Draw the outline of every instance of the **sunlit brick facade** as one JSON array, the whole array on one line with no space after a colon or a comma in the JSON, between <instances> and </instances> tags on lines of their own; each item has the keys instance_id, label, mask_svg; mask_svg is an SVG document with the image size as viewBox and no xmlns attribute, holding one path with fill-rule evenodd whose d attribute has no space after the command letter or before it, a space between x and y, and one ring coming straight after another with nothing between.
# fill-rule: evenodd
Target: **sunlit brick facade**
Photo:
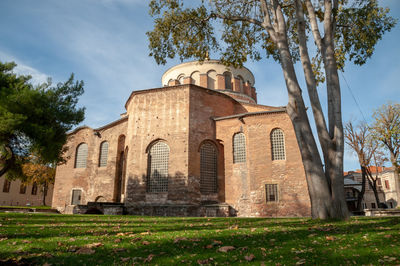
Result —
<instances>
[{"instance_id":1,"label":"sunlit brick facade","mask_svg":"<svg viewBox=\"0 0 400 266\"><path fill-rule=\"evenodd\" d=\"M133 91L125 106L127 111L119 120L99 128L80 127L70 133L68 143L70 160L57 168L53 206L64 212L72 206L94 201L121 202L127 214L194 216L304 216L310 215L310 203L304 170L293 127L284 107L274 107L257 104L257 97L252 73L246 68L237 69L224 66L217 61L211 60L202 63L194 62L180 64L166 71L162 78L163 88Z\"/></svg>"}]
</instances>

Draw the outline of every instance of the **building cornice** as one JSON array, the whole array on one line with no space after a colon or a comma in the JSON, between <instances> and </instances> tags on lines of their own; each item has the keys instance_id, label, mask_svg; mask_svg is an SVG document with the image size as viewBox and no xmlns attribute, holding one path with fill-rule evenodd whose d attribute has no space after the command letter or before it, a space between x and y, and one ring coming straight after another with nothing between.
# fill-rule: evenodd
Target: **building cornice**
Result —
<instances>
[{"instance_id":1,"label":"building cornice","mask_svg":"<svg viewBox=\"0 0 400 266\"><path fill-rule=\"evenodd\" d=\"M252 112L239 114L227 116L219 117L217 117L211 118L215 121L219 121L223 120L234 119L238 118L239 119L250 116L264 115L268 114L279 113L286 113L286 108L283 107L275 110L267 111Z\"/></svg>"}]
</instances>

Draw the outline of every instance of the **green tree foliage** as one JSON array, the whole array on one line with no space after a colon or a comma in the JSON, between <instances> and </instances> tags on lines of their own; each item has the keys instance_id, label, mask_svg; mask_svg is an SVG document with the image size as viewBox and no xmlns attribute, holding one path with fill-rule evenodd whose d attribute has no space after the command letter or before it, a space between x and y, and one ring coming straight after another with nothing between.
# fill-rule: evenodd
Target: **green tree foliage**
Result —
<instances>
[{"instance_id":1,"label":"green tree foliage","mask_svg":"<svg viewBox=\"0 0 400 266\"><path fill-rule=\"evenodd\" d=\"M154 29L148 33L150 53L159 64L165 64L168 58L178 57L182 60L194 58L200 61L215 53L223 63L237 67L249 60L259 60L265 57L271 57L281 65L289 97L286 110L293 124L300 150L307 178L308 189L310 194L312 216L316 218L332 218L341 219L349 217L343 190L343 165L344 139L341 109L341 97L338 70L343 69L345 62L350 61L362 65L373 54L375 46L384 33L394 27L396 21L387 14L389 10L378 6L377 0L212 0L193 1L173 0L151 0L150 5L150 14L154 19ZM302 66L322 154L322 159L319 154L316 140L313 135L294 64L300 60ZM317 87L320 82L325 82L327 94L327 114L324 114L320 101Z\"/></svg>"},{"instance_id":2,"label":"green tree foliage","mask_svg":"<svg viewBox=\"0 0 400 266\"><path fill-rule=\"evenodd\" d=\"M13 68L17 65L14 63L0 63L0 176L6 173L8 178L17 178L23 175L21 166L28 161L31 154L37 155L43 164L58 163L63 161L63 147L67 138L66 132L79 123L84 120L84 108L77 108L78 97L83 94L84 90L82 81L74 81L73 73L66 82L53 86L50 80L46 83L35 86L30 83L30 76L17 75L13 72Z\"/></svg>"},{"instance_id":3,"label":"green tree foliage","mask_svg":"<svg viewBox=\"0 0 400 266\"><path fill-rule=\"evenodd\" d=\"M372 129L374 136L390 154L390 160L398 175L400 171L400 104L396 103L389 103L384 105L383 105L375 111L373 115L374 119L374 123Z\"/></svg>"}]
</instances>

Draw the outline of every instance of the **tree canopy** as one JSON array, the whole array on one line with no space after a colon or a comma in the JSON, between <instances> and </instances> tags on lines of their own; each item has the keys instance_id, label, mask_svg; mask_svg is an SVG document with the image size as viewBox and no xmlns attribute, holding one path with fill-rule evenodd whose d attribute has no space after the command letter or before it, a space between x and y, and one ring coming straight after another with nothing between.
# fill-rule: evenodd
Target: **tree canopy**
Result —
<instances>
[{"instance_id":1,"label":"tree canopy","mask_svg":"<svg viewBox=\"0 0 400 266\"><path fill-rule=\"evenodd\" d=\"M374 119L374 124L372 125L372 129L374 136L390 154L389 158L398 175L400 171L400 103L389 103L384 105L383 105L375 111L373 115Z\"/></svg>"},{"instance_id":2,"label":"tree canopy","mask_svg":"<svg viewBox=\"0 0 400 266\"><path fill-rule=\"evenodd\" d=\"M74 81L73 73L66 82L53 86L50 79L45 83L35 86L30 83L31 76L18 75L12 72L16 63L4 63L0 62L0 176L6 173L8 178L16 178L22 175L22 165L28 161L30 155L34 154L40 159L40 163L45 164L55 164L63 161L64 145L67 138L67 132L75 125L79 124L84 118L84 108L77 108L78 97L84 93L83 81Z\"/></svg>"},{"instance_id":3,"label":"tree canopy","mask_svg":"<svg viewBox=\"0 0 400 266\"><path fill-rule=\"evenodd\" d=\"M343 190L343 164L344 140L341 107L341 97L338 70L343 69L345 61L352 61L357 64L364 64L373 53L376 44L388 30L394 27L396 21L388 15L388 9L379 7L377 0L214 0L204 1L162 0L151 0L150 5L150 14L154 19L154 29L148 33L150 53L158 63L165 65L167 58L178 57L182 60L194 58L200 60L205 60L209 54L218 56L223 63L237 67L243 65L248 59L259 60L265 57L271 57L281 65L289 97L286 109L294 127L304 166L310 195L312 216L316 218L331 218L344 219L349 216ZM310 124L302 92L294 65L297 61L301 61L322 154L321 158ZM324 114L317 89L319 82L324 82L327 93L327 114Z\"/></svg>"}]
</instances>

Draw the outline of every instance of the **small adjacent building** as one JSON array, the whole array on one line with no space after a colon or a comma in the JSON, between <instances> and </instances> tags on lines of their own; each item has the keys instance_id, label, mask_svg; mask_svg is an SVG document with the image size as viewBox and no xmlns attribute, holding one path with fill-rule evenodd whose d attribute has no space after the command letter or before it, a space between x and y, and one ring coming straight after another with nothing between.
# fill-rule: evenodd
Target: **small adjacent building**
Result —
<instances>
[{"instance_id":1,"label":"small adjacent building","mask_svg":"<svg viewBox=\"0 0 400 266\"><path fill-rule=\"evenodd\" d=\"M100 128L80 127L70 132L67 145L69 149L69 159L66 164L57 166L52 206L62 212L67 212L77 206L91 202L111 202L122 203L127 214L182 216L310 216L310 201L303 164L292 123L284 107L275 107L258 104L254 75L246 68L230 68L213 59L203 62L191 62L178 65L167 70L162 77L162 87L158 88L133 91L125 104L126 112L117 120Z\"/></svg>"},{"instance_id":2,"label":"small adjacent building","mask_svg":"<svg viewBox=\"0 0 400 266\"><path fill-rule=\"evenodd\" d=\"M19 180L15 180L11 181L2 176L0 179L0 206L43 206L43 199L45 196L45 206L51 206L52 202L53 192L53 185L49 185L49 187L45 191L42 186L36 184L36 183L25 185Z\"/></svg>"},{"instance_id":3,"label":"small adjacent building","mask_svg":"<svg viewBox=\"0 0 400 266\"><path fill-rule=\"evenodd\" d=\"M384 204L385 208L393 209L399 206L400 193L399 186L399 180L395 176L394 167L379 167L371 166L370 170L375 178L377 175L377 190L380 203ZM360 169L345 173L344 178L346 200L350 211L355 210L355 206L357 199L358 193L360 193L362 188L362 174ZM377 209L383 206L377 206L376 199L372 188L366 179L364 196L362 202L362 209Z\"/></svg>"}]
</instances>

